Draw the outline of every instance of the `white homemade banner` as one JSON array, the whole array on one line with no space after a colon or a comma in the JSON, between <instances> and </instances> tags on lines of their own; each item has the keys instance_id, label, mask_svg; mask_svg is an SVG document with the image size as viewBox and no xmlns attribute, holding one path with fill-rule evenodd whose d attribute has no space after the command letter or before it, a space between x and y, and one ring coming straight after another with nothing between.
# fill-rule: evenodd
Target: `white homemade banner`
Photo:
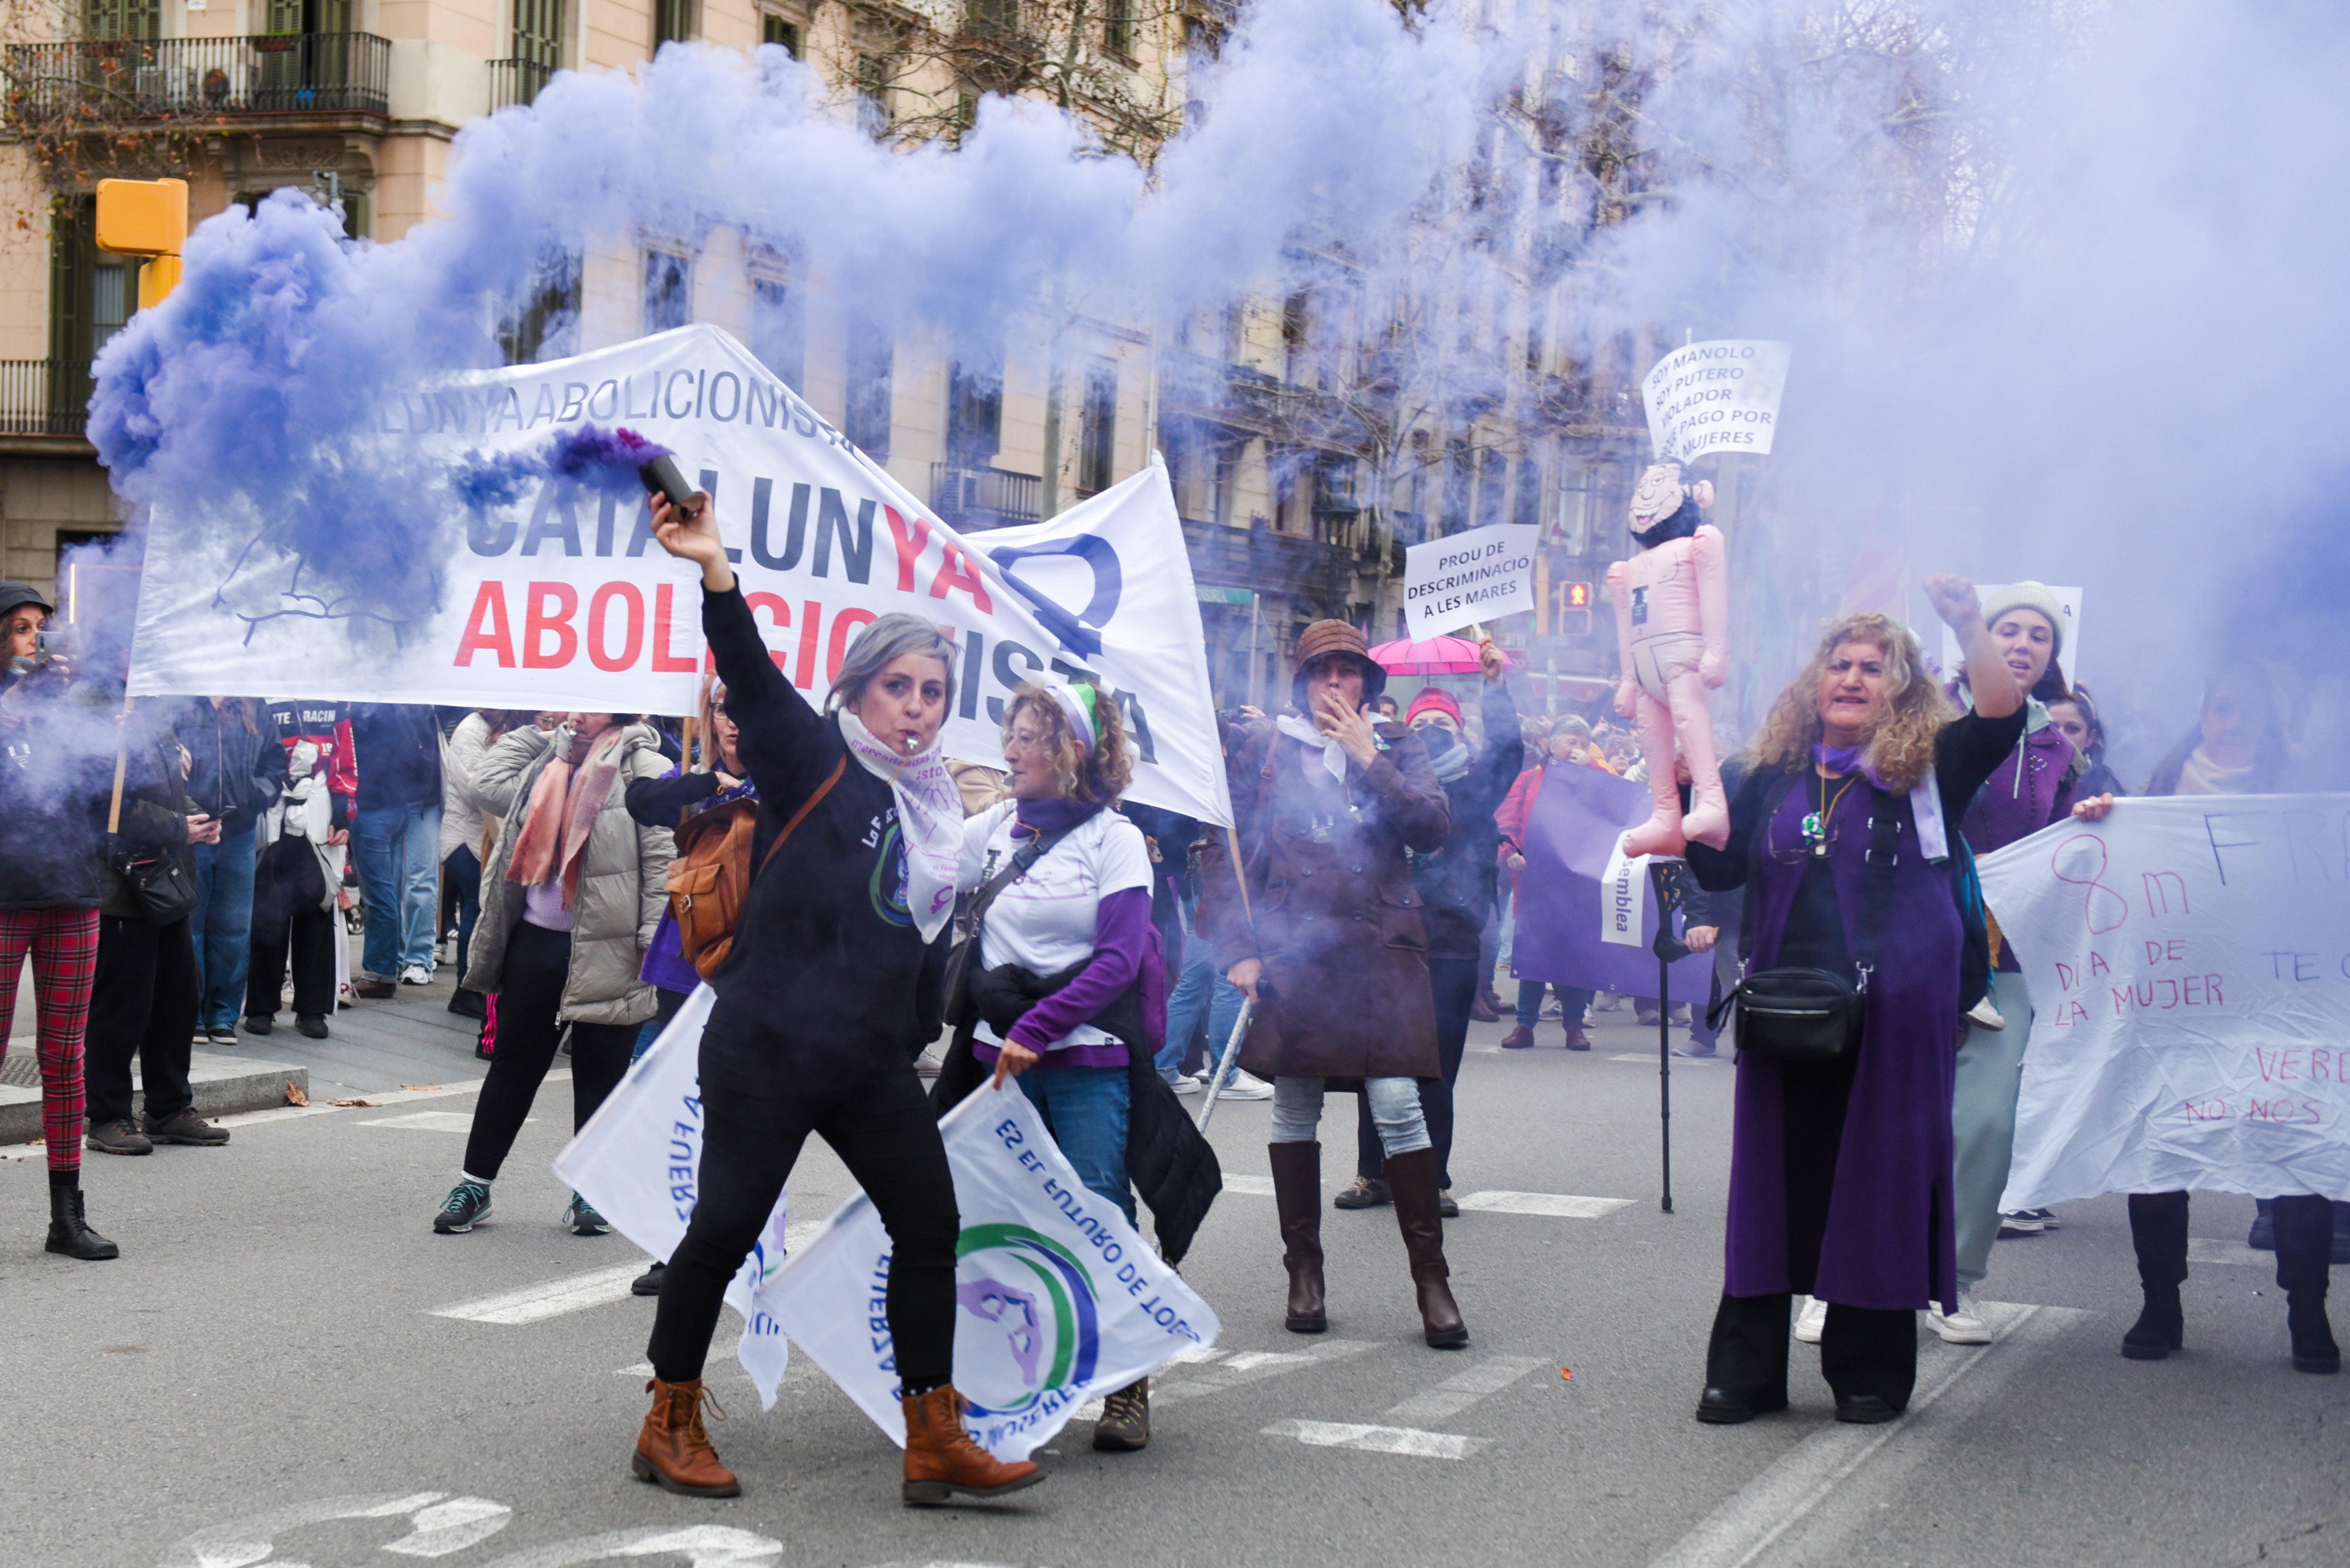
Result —
<instances>
[{"instance_id":1,"label":"white homemade banner","mask_svg":"<svg viewBox=\"0 0 2350 1568\"><path fill-rule=\"evenodd\" d=\"M1533 574L1539 530L1532 526L1495 524L1451 535L1407 547L1404 594L1408 632L1415 639L1444 635L1476 622L1534 607Z\"/></svg>"},{"instance_id":2,"label":"white homemade banner","mask_svg":"<svg viewBox=\"0 0 2350 1568\"><path fill-rule=\"evenodd\" d=\"M1629 857L1625 849L1627 834L1617 836L1600 883L1600 936L1603 942L1638 947L1645 945L1644 928L1651 856Z\"/></svg>"},{"instance_id":3,"label":"white homemade banner","mask_svg":"<svg viewBox=\"0 0 2350 1568\"><path fill-rule=\"evenodd\" d=\"M1043 524L962 536L946 525L718 327L699 324L563 360L485 372L433 395L388 399L380 436L463 462L472 454L538 453L557 432L585 424L626 427L675 450L680 468L712 494L747 599L768 630L773 659L818 702L858 628L886 612L912 611L940 623L963 648L955 706L943 732L948 755L999 763L1002 701L1030 676L1090 672L1117 695L1140 753L1130 797L1222 826L1232 820L1193 580L1171 490L1160 462ZM396 620L352 614L307 591L302 561L158 513L149 529L129 689L133 695L248 695L494 707L691 712L703 662L698 571L653 542L644 499L548 478L509 506L416 519L413 548L434 554L445 591Z\"/></svg>"},{"instance_id":4,"label":"white homemade banner","mask_svg":"<svg viewBox=\"0 0 2350 1568\"><path fill-rule=\"evenodd\" d=\"M699 1043L715 995L706 984L694 991L665 1030L554 1163L557 1178L588 1200L624 1237L655 1258L667 1260L683 1236L696 1203L704 1122L698 1074ZM779 1197L766 1228L724 1295L745 1323L735 1355L759 1390L764 1407L772 1408L788 1358L788 1342L772 1307L775 1279L785 1257L788 1196Z\"/></svg>"},{"instance_id":5,"label":"white homemade banner","mask_svg":"<svg viewBox=\"0 0 2350 1568\"><path fill-rule=\"evenodd\" d=\"M1762 340L1719 340L1688 345L1663 355L1641 383L1656 461L1685 463L1718 451L1767 455L1772 451L1793 345Z\"/></svg>"},{"instance_id":6,"label":"white homemade banner","mask_svg":"<svg viewBox=\"0 0 2350 1568\"><path fill-rule=\"evenodd\" d=\"M2079 672L2080 620L2083 594L2081 587L2051 586L2049 590L2056 599L2064 623L2060 628L2062 649L2055 661L2068 683ZM1946 675L1955 678L1964 656L1955 632L1945 624L1940 630L1940 658ZM2002 591L2001 586L1977 586L1978 598L1986 602Z\"/></svg>"},{"instance_id":7,"label":"white homemade banner","mask_svg":"<svg viewBox=\"0 0 2350 1568\"><path fill-rule=\"evenodd\" d=\"M1022 1459L1049 1440L1084 1403L1156 1371L1180 1352L1211 1345L1221 1329L1216 1316L1111 1205L1084 1188L1024 1093L1010 1084L975 1091L941 1121L962 1225L958 1253L954 1382L969 1402L965 1421L975 1438L1001 1459ZM905 1438L893 1345L884 1310L889 1240L870 1201L861 1192L837 1210L817 1234L793 1256L761 1297L789 1335L901 1447Z\"/></svg>"},{"instance_id":8,"label":"white homemade banner","mask_svg":"<svg viewBox=\"0 0 2350 1568\"><path fill-rule=\"evenodd\" d=\"M2101 825L2068 819L1980 860L1984 896L2025 971L2035 1009L2024 1063L2013 1158L2002 1210L2027 1209L2116 1191L2220 1190L2264 1197L2307 1192L2350 1199L2350 794L2124 798Z\"/></svg>"}]
</instances>

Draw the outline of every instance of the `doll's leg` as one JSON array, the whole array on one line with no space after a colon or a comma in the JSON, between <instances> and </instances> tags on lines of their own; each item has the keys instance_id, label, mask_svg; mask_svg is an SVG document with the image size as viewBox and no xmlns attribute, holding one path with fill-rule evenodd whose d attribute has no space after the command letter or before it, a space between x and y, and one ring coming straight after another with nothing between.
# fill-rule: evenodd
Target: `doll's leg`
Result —
<instances>
[{"instance_id":1,"label":"doll's leg","mask_svg":"<svg viewBox=\"0 0 2350 1568\"><path fill-rule=\"evenodd\" d=\"M1667 704L1650 694L1644 681L1636 700L1635 723L1654 805L1650 820L1629 833L1624 844L1627 854L1680 856L1686 847L1678 786L1674 770L1675 755L1672 714Z\"/></svg>"},{"instance_id":2,"label":"doll's leg","mask_svg":"<svg viewBox=\"0 0 2350 1568\"><path fill-rule=\"evenodd\" d=\"M1730 831L1728 803L1719 769L1706 689L1694 670L1675 673L1669 685L1673 732L1691 780L1691 802L1681 828L1686 838L1719 849L1726 846Z\"/></svg>"}]
</instances>

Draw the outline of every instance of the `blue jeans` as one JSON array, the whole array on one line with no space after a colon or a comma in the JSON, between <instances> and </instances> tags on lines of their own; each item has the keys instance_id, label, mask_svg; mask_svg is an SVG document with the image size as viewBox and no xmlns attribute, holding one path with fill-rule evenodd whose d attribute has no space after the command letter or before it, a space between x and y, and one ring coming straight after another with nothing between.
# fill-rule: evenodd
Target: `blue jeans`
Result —
<instances>
[{"instance_id":1,"label":"blue jeans","mask_svg":"<svg viewBox=\"0 0 2350 1568\"><path fill-rule=\"evenodd\" d=\"M436 937L439 805L374 806L359 813L351 836L362 885L365 923L361 976L379 981L395 981L408 964L432 968Z\"/></svg>"},{"instance_id":2,"label":"blue jeans","mask_svg":"<svg viewBox=\"0 0 2350 1568\"><path fill-rule=\"evenodd\" d=\"M1516 1023L1531 1030L1537 1023L1545 989L1544 982L1521 979L1516 1004ZM1594 995L1589 989L1552 986L1560 1000L1564 1024L1570 1030L1580 1027Z\"/></svg>"},{"instance_id":3,"label":"blue jeans","mask_svg":"<svg viewBox=\"0 0 2350 1568\"><path fill-rule=\"evenodd\" d=\"M1118 1067L1038 1067L1024 1072L1016 1082L1041 1112L1056 1143L1088 1190L1117 1205L1130 1224L1136 1220L1136 1211L1125 1165L1129 1108L1128 1069Z\"/></svg>"},{"instance_id":4,"label":"blue jeans","mask_svg":"<svg viewBox=\"0 0 2350 1568\"><path fill-rule=\"evenodd\" d=\"M1213 980L1207 1042L1208 1067L1211 1071L1220 1060L1245 1002L1244 994L1220 973ZM1232 1067L1235 1073L1239 1070L1237 1054ZM1228 1076L1222 1086L1228 1086L1230 1080Z\"/></svg>"},{"instance_id":5,"label":"blue jeans","mask_svg":"<svg viewBox=\"0 0 2350 1568\"><path fill-rule=\"evenodd\" d=\"M1202 1012L1209 1009L1220 977L1216 974L1211 946L1193 929L1194 905L1188 899L1181 905L1183 939L1180 971L1169 997L1165 1041L1154 1063L1162 1079L1175 1080ZM1211 1037L1207 1044L1211 1058L1222 1049L1223 1040Z\"/></svg>"},{"instance_id":6,"label":"blue jeans","mask_svg":"<svg viewBox=\"0 0 2350 1568\"><path fill-rule=\"evenodd\" d=\"M1388 1158L1432 1147L1416 1079L1393 1075L1363 1079L1363 1093L1385 1157ZM1323 1106L1325 1082L1319 1077L1275 1076L1270 1143L1315 1142Z\"/></svg>"},{"instance_id":7,"label":"blue jeans","mask_svg":"<svg viewBox=\"0 0 2350 1568\"><path fill-rule=\"evenodd\" d=\"M197 1028L232 1030L243 1008L251 952L250 941L255 875L255 826L249 822L240 828L224 829L220 844L193 846L197 900L189 923L197 967L198 997Z\"/></svg>"},{"instance_id":8,"label":"blue jeans","mask_svg":"<svg viewBox=\"0 0 2350 1568\"><path fill-rule=\"evenodd\" d=\"M448 855L442 863L446 877L458 894L458 939L456 953L456 976L461 982L470 950L470 940L479 915L482 868L473 846L461 845Z\"/></svg>"}]
</instances>

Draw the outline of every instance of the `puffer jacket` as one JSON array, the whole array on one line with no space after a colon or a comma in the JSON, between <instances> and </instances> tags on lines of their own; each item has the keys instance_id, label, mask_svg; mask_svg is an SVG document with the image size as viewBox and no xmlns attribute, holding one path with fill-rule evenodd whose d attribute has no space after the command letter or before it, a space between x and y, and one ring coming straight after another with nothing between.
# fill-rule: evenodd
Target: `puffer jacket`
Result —
<instances>
[{"instance_id":1,"label":"puffer jacket","mask_svg":"<svg viewBox=\"0 0 2350 1568\"><path fill-rule=\"evenodd\" d=\"M615 780L583 852L576 896L569 967L557 1015L558 1022L626 1025L650 1019L658 1007L654 988L639 978L642 962L667 907L666 870L675 853L671 831L639 826L627 812L625 798L629 783L660 776L669 766L651 725L636 724L623 730ZM568 730L547 732L527 726L505 734L488 751L473 778L473 794L488 810L504 819L489 865L483 869L480 914L462 984L467 989L494 993L500 989L504 952L525 913L525 890L506 880L530 793L558 742L568 746Z\"/></svg>"}]
</instances>

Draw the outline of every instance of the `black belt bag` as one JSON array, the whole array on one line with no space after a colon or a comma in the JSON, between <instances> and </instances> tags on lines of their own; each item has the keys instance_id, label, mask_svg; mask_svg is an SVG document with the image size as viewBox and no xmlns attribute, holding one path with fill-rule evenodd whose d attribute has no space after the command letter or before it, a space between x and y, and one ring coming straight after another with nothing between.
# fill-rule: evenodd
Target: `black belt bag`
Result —
<instances>
[{"instance_id":1,"label":"black belt bag","mask_svg":"<svg viewBox=\"0 0 2350 1568\"><path fill-rule=\"evenodd\" d=\"M1736 1050L1762 1060L1797 1064L1833 1064L1857 1048L1862 1037L1867 989L1889 911L1892 872L1898 858L1900 826L1896 798L1872 785L1868 844L1853 979L1816 967L1784 967L1747 973L1755 921L1755 867L1749 865L1745 913L1741 930L1741 981L1729 993L1710 1003L1708 1027L1719 1031L1725 1012L1734 1018ZM1785 791L1772 794L1763 818L1765 835Z\"/></svg>"}]
</instances>

